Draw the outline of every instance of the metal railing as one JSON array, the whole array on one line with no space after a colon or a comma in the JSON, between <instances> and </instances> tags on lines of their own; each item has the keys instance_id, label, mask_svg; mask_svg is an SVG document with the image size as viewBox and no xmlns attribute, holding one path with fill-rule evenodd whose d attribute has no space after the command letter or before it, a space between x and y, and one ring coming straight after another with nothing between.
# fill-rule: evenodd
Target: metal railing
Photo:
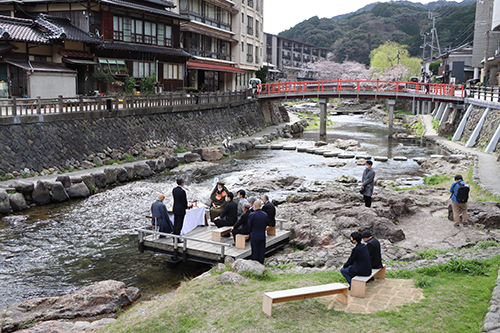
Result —
<instances>
[{"instance_id":1,"label":"metal railing","mask_svg":"<svg viewBox=\"0 0 500 333\"><path fill-rule=\"evenodd\" d=\"M149 95L125 95L121 96L117 95L103 97L99 96L94 97L80 96L70 98L61 96L57 98L16 98L0 99L0 116L36 115L58 113L75 113L106 110L111 111L115 110L187 105L207 104L245 100L246 96L246 91L236 91L234 92L215 92L190 94L182 93L169 93Z\"/></svg>"},{"instance_id":2,"label":"metal railing","mask_svg":"<svg viewBox=\"0 0 500 333\"><path fill-rule=\"evenodd\" d=\"M434 95L460 97L465 97L465 90L463 85L441 84L393 81L367 80L336 80L334 81L313 81L287 82L269 83L260 85L259 96L285 93L318 92L329 91L334 91L339 92L343 91L350 92L348 91L385 92L427 94Z\"/></svg>"},{"instance_id":3,"label":"metal railing","mask_svg":"<svg viewBox=\"0 0 500 333\"><path fill-rule=\"evenodd\" d=\"M500 87L471 87L469 92L468 97L483 100L494 102L500 102Z\"/></svg>"},{"instance_id":4,"label":"metal railing","mask_svg":"<svg viewBox=\"0 0 500 333\"><path fill-rule=\"evenodd\" d=\"M187 252L187 247L188 241L192 241L220 246L220 257L223 261L225 257L225 248L231 246L230 244L226 244L218 242L211 241L205 240L189 237L181 236L152 230L148 230L144 227L140 228L133 229L138 232L138 237L139 243L144 243L145 238L145 234L149 234L153 235L153 240L156 240L158 236L163 236L167 238L174 238L174 260L177 260L177 251L179 247L178 239L183 240L183 244L182 242L184 260L186 260Z\"/></svg>"}]
</instances>

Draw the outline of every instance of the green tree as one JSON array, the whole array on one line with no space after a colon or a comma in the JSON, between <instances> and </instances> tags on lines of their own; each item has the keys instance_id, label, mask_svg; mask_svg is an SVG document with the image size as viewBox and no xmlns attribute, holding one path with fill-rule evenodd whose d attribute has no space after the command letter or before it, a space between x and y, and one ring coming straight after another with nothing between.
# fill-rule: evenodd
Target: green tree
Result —
<instances>
[{"instance_id":1,"label":"green tree","mask_svg":"<svg viewBox=\"0 0 500 333\"><path fill-rule=\"evenodd\" d=\"M398 65L402 65L410 69L409 76L415 76L419 74L421 67L419 58L409 56L408 46L399 44L391 41L388 41L372 51L370 53L370 66L377 69L376 72L382 71L388 68L392 68Z\"/></svg>"},{"instance_id":2,"label":"green tree","mask_svg":"<svg viewBox=\"0 0 500 333\"><path fill-rule=\"evenodd\" d=\"M134 77L127 75L124 82L124 92L129 95L133 93L135 88L135 82L136 84Z\"/></svg>"},{"instance_id":3,"label":"green tree","mask_svg":"<svg viewBox=\"0 0 500 333\"><path fill-rule=\"evenodd\" d=\"M155 90L156 80L156 75L154 74L151 75L146 77L141 78L141 94L153 94Z\"/></svg>"},{"instance_id":4,"label":"green tree","mask_svg":"<svg viewBox=\"0 0 500 333\"><path fill-rule=\"evenodd\" d=\"M263 66L260 70L256 71L255 76L260 79L262 83L267 83L266 78L268 74L268 68L267 66Z\"/></svg>"}]
</instances>

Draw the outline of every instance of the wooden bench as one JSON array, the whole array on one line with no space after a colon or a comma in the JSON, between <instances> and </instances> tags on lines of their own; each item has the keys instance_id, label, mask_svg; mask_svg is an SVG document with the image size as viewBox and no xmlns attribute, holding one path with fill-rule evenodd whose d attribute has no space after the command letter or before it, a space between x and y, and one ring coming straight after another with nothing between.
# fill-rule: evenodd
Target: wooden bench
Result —
<instances>
[{"instance_id":1,"label":"wooden bench","mask_svg":"<svg viewBox=\"0 0 500 333\"><path fill-rule=\"evenodd\" d=\"M235 245L236 248L241 249L245 249L246 245L246 240L249 239L250 235L241 234L237 234L235 238L236 238Z\"/></svg>"},{"instance_id":2,"label":"wooden bench","mask_svg":"<svg viewBox=\"0 0 500 333\"><path fill-rule=\"evenodd\" d=\"M272 308L274 303L278 303L318 297L337 294L337 300L347 305L348 295L348 286L340 283L334 283L330 284L300 288L264 293L263 298L263 312L272 317Z\"/></svg>"},{"instance_id":3,"label":"wooden bench","mask_svg":"<svg viewBox=\"0 0 500 333\"><path fill-rule=\"evenodd\" d=\"M386 266L384 264L383 268L377 269L372 269L372 272L370 276L354 276L351 282L351 291L350 295L354 297L363 298L365 297L366 283L368 280L372 278L385 279Z\"/></svg>"},{"instance_id":4,"label":"wooden bench","mask_svg":"<svg viewBox=\"0 0 500 333\"><path fill-rule=\"evenodd\" d=\"M231 226L226 226L228 227L222 227L212 231L212 241L217 242L221 242L221 236L230 232L232 228Z\"/></svg>"},{"instance_id":5,"label":"wooden bench","mask_svg":"<svg viewBox=\"0 0 500 333\"><path fill-rule=\"evenodd\" d=\"M267 235L270 236L276 236L276 227L274 226L275 227L269 226L266 227Z\"/></svg>"}]
</instances>

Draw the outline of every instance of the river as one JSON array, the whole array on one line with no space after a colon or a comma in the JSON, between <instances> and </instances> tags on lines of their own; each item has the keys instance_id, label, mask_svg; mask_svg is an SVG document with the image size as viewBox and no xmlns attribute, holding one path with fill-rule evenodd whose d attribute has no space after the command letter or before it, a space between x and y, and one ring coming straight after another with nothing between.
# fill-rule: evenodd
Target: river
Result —
<instances>
[{"instance_id":1,"label":"river","mask_svg":"<svg viewBox=\"0 0 500 333\"><path fill-rule=\"evenodd\" d=\"M171 206L171 192L177 175L157 175L148 179L116 186L85 199L31 209L27 223L15 227L0 221L0 296L0 306L36 297L53 296L69 293L81 287L102 280L115 279L140 288L144 297L167 292L184 279L192 277L209 269L208 265L193 263L172 265L167 263L164 255L149 253L139 253L137 249L137 238L134 228L142 226L151 204L161 191L167 195L166 203ZM272 179L286 175L304 177L306 181L318 181L332 180L339 175L362 176L363 166L356 166L354 160L346 160L347 166L340 168L329 168L326 163L337 159L293 151L267 150L251 150L220 161L216 166L183 174L189 199L207 203L215 176L225 180L230 191L236 192L243 180L253 177ZM327 133L329 143L338 138L359 140L363 146L360 150L374 156L406 156L411 159L405 162L392 161L373 163L378 178L421 177L423 173L411 157L424 157L434 154L445 154L440 148L432 144L409 140L401 141L387 138L387 126L379 122L355 116L335 116L330 118L338 125ZM294 139L293 144L299 146L312 146L319 134L306 132L300 137ZM271 198L288 195L285 191L270 193Z\"/></svg>"}]
</instances>

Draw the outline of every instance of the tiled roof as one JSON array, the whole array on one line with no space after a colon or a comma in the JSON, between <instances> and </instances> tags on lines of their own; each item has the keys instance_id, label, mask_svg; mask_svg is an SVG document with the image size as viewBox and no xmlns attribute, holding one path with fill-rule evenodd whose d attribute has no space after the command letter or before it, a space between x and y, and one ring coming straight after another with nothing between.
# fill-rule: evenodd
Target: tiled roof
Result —
<instances>
[{"instance_id":1,"label":"tiled roof","mask_svg":"<svg viewBox=\"0 0 500 333\"><path fill-rule=\"evenodd\" d=\"M98 46L99 48L108 50L131 51L165 55L182 57L185 58L191 58L190 54L182 50L169 48L144 45L133 44L119 43L113 42L115 43L104 43Z\"/></svg>"},{"instance_id":2,"label":"tiled roof","mask_svg":"<svg viewBox=\"0 0 500 333\"><path fill-rule=\"evenodd\" d=\"M68 40L89 43L100 44L101 40L91 36L82 30L72 25L68 19L54 17L43 14L39 14L37 18L33 20L29 19L15 18L4 16L0 16L0 39L7 40L45 44L50 44L55 40Z\"/></svg>"}]
</instances>

